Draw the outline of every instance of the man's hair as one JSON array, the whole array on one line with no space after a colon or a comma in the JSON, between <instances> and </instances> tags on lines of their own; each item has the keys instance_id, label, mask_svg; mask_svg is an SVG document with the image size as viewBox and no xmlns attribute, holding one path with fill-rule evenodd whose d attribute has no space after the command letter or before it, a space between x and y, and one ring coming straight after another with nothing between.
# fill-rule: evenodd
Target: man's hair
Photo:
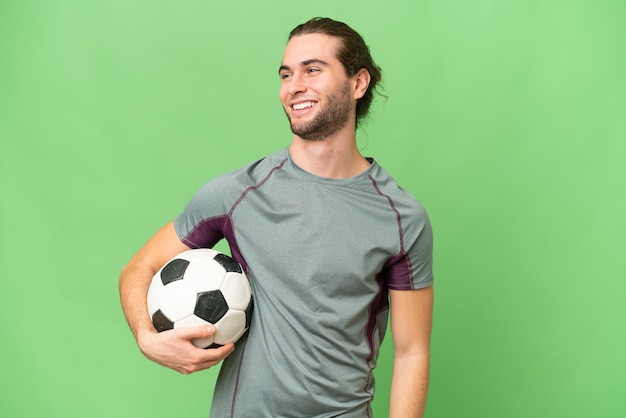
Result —
<instances>
[{"instance_id":1,"label":"man's hair","mask_svg":"<svg viewBox=\"0 0 626 418\"><path fill-rule=\"evenodd\" d=\"M356 112L356 118L357 126L361 119L367 116L371 104L378 84L381 80L381 69L376 65L371 56L369 48L360 34L344 23L328 18L317 17L295 27L290 33L288 39L289 40L296 36L319 33L339 38L341 42L337 57L342 64L348 77L352 77L364 68L369 72L371 79L368 88L363 97L357 101Z\"/></svg>"}]
</instances>

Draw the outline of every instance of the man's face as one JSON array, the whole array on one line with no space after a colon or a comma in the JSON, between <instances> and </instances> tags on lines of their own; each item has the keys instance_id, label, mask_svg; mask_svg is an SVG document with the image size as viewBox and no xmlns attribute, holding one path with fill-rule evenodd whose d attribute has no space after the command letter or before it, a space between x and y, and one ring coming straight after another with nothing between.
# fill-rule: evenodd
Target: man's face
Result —
<instances>
[{"instance_id":1,"label":"man's face","mask_svg":"<svg viewBox=\"0 0 626 418\"><path fill-rule=\"evenodd\" d=\"M322 140L344 128L353 116L356 102L351 93L351 84L340 61L336 58L340 39L323 34L307 34L292 38L286 47L279 73L281 80L280 99L291 126L291 131L302 139L317 141Z\"/></svg>"}]
</instances>

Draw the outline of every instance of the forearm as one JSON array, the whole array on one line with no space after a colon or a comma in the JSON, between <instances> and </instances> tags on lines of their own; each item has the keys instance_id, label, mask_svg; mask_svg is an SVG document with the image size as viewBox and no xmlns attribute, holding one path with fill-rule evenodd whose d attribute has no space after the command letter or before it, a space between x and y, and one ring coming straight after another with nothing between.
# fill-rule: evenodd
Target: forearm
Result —
<instances>
[{"instance_id":1,"label":"forearm","mask_svg":"<svg viewBox=\"0 0 626 418\"><path fill-rule=\"evenodd\" d=\"M174 230L173 223L170 222L158 231L138 252L122 270L119 281L119 287L121 303L124 314L132 332L139 343L143 334L156 332L149 317L147 309L147 292L154 274L170 259L177 254L189 248L180 242Z\"/></svg>"},{"instance_id":2,"label":"forearm","mask_svg":"<svg viewBox=\"0 0 626 418\"><path fill-rule=\"evenodd\" d=\"M206 369L217 364L232 352L234 345L230 343L218 348L207 350L195 347L192 342L195 339L208 337L215 334L215 326L200 325L191 327L184 327L159 333L155 329L148 314L147 303L147 292L154 274L169 260L177 254L188 249L178 238L171 222L155 234L139 251L130 261L120 274L119 285L120 297L122 308L127 321L141 351L150 360L184 374Z\"/></svg>"},{"instance_id":3,"label":"forearm","mask_svg":"<svg viewBox=\"0 0 626 418\"><path fill-rule=\"evenodd\" d=\"M421 418L424 413L428 391L429 379L429 353L413 353L405 355L400 354L394 357L394 364L391 389L390 402L390 418Z\"/></svg>"},{"instance_id":4,"label":"forearm","mask_svg":"<svg viewBox=\"0 0 626 418\"><path fill-rule=\"evenodd\" d=\"M411 291L404 291L390 290L392 336L394 343L394 364L391 389L390 418L422 418L425 409L429 380L430 354L430 340L432 325L432 315L434 296L433 286Z\"/></svg>"},{"instance_id":5,"label":"forearm","mask_svg":"<svg viewBox=\"0 0 626 418\"><path fill-rule=\"evenodd\" d=\"M147 310L147 292L151 278L153 274L148 268L139 266L134 263L130 263L121 273L119 283L120 299L123 311L127 322L135 338L139 341L139 337L142 332L149 331L153 329Z\"/></svg>"}]
</instances>

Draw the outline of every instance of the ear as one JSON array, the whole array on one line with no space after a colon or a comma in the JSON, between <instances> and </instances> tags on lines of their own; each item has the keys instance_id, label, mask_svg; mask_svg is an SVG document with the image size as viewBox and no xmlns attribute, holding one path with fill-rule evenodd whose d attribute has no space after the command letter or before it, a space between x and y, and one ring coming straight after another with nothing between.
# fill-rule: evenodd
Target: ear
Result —
<instances>
[{"instance_id":1,"label":"ear","mask_svg":"<svg viewBox=\"0 0 626 418\"><path fill-rule=\"evenodd\" d=\"M353 78L354 82L354 89L353 98L357 100L363 97L369 86L370 80L371 80L371 76L368 70L362 67Z\"/></svg>"}]
</instances>

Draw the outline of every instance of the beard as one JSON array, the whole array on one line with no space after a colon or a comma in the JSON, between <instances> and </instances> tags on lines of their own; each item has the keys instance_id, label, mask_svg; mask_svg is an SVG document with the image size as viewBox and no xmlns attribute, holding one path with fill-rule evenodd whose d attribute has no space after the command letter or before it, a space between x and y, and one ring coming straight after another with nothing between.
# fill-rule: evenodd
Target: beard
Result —
<instances>
[{"instance_id":1,"label":"beard","mask_svg":"<svg viewBox=\"0 0 626 418\"><path fill-rule=\"evenodd\" d=\"M296 123L290 118L286 110L285 112L289 120L292 132L299 137L305 140L314 141L321 141L337 132L346 126L352 115L352 113L349 83L345 83L338 95L328 95L325 107L321 108L316 116L311 120L306 122Z\"/></svg>"}]
</instances>

